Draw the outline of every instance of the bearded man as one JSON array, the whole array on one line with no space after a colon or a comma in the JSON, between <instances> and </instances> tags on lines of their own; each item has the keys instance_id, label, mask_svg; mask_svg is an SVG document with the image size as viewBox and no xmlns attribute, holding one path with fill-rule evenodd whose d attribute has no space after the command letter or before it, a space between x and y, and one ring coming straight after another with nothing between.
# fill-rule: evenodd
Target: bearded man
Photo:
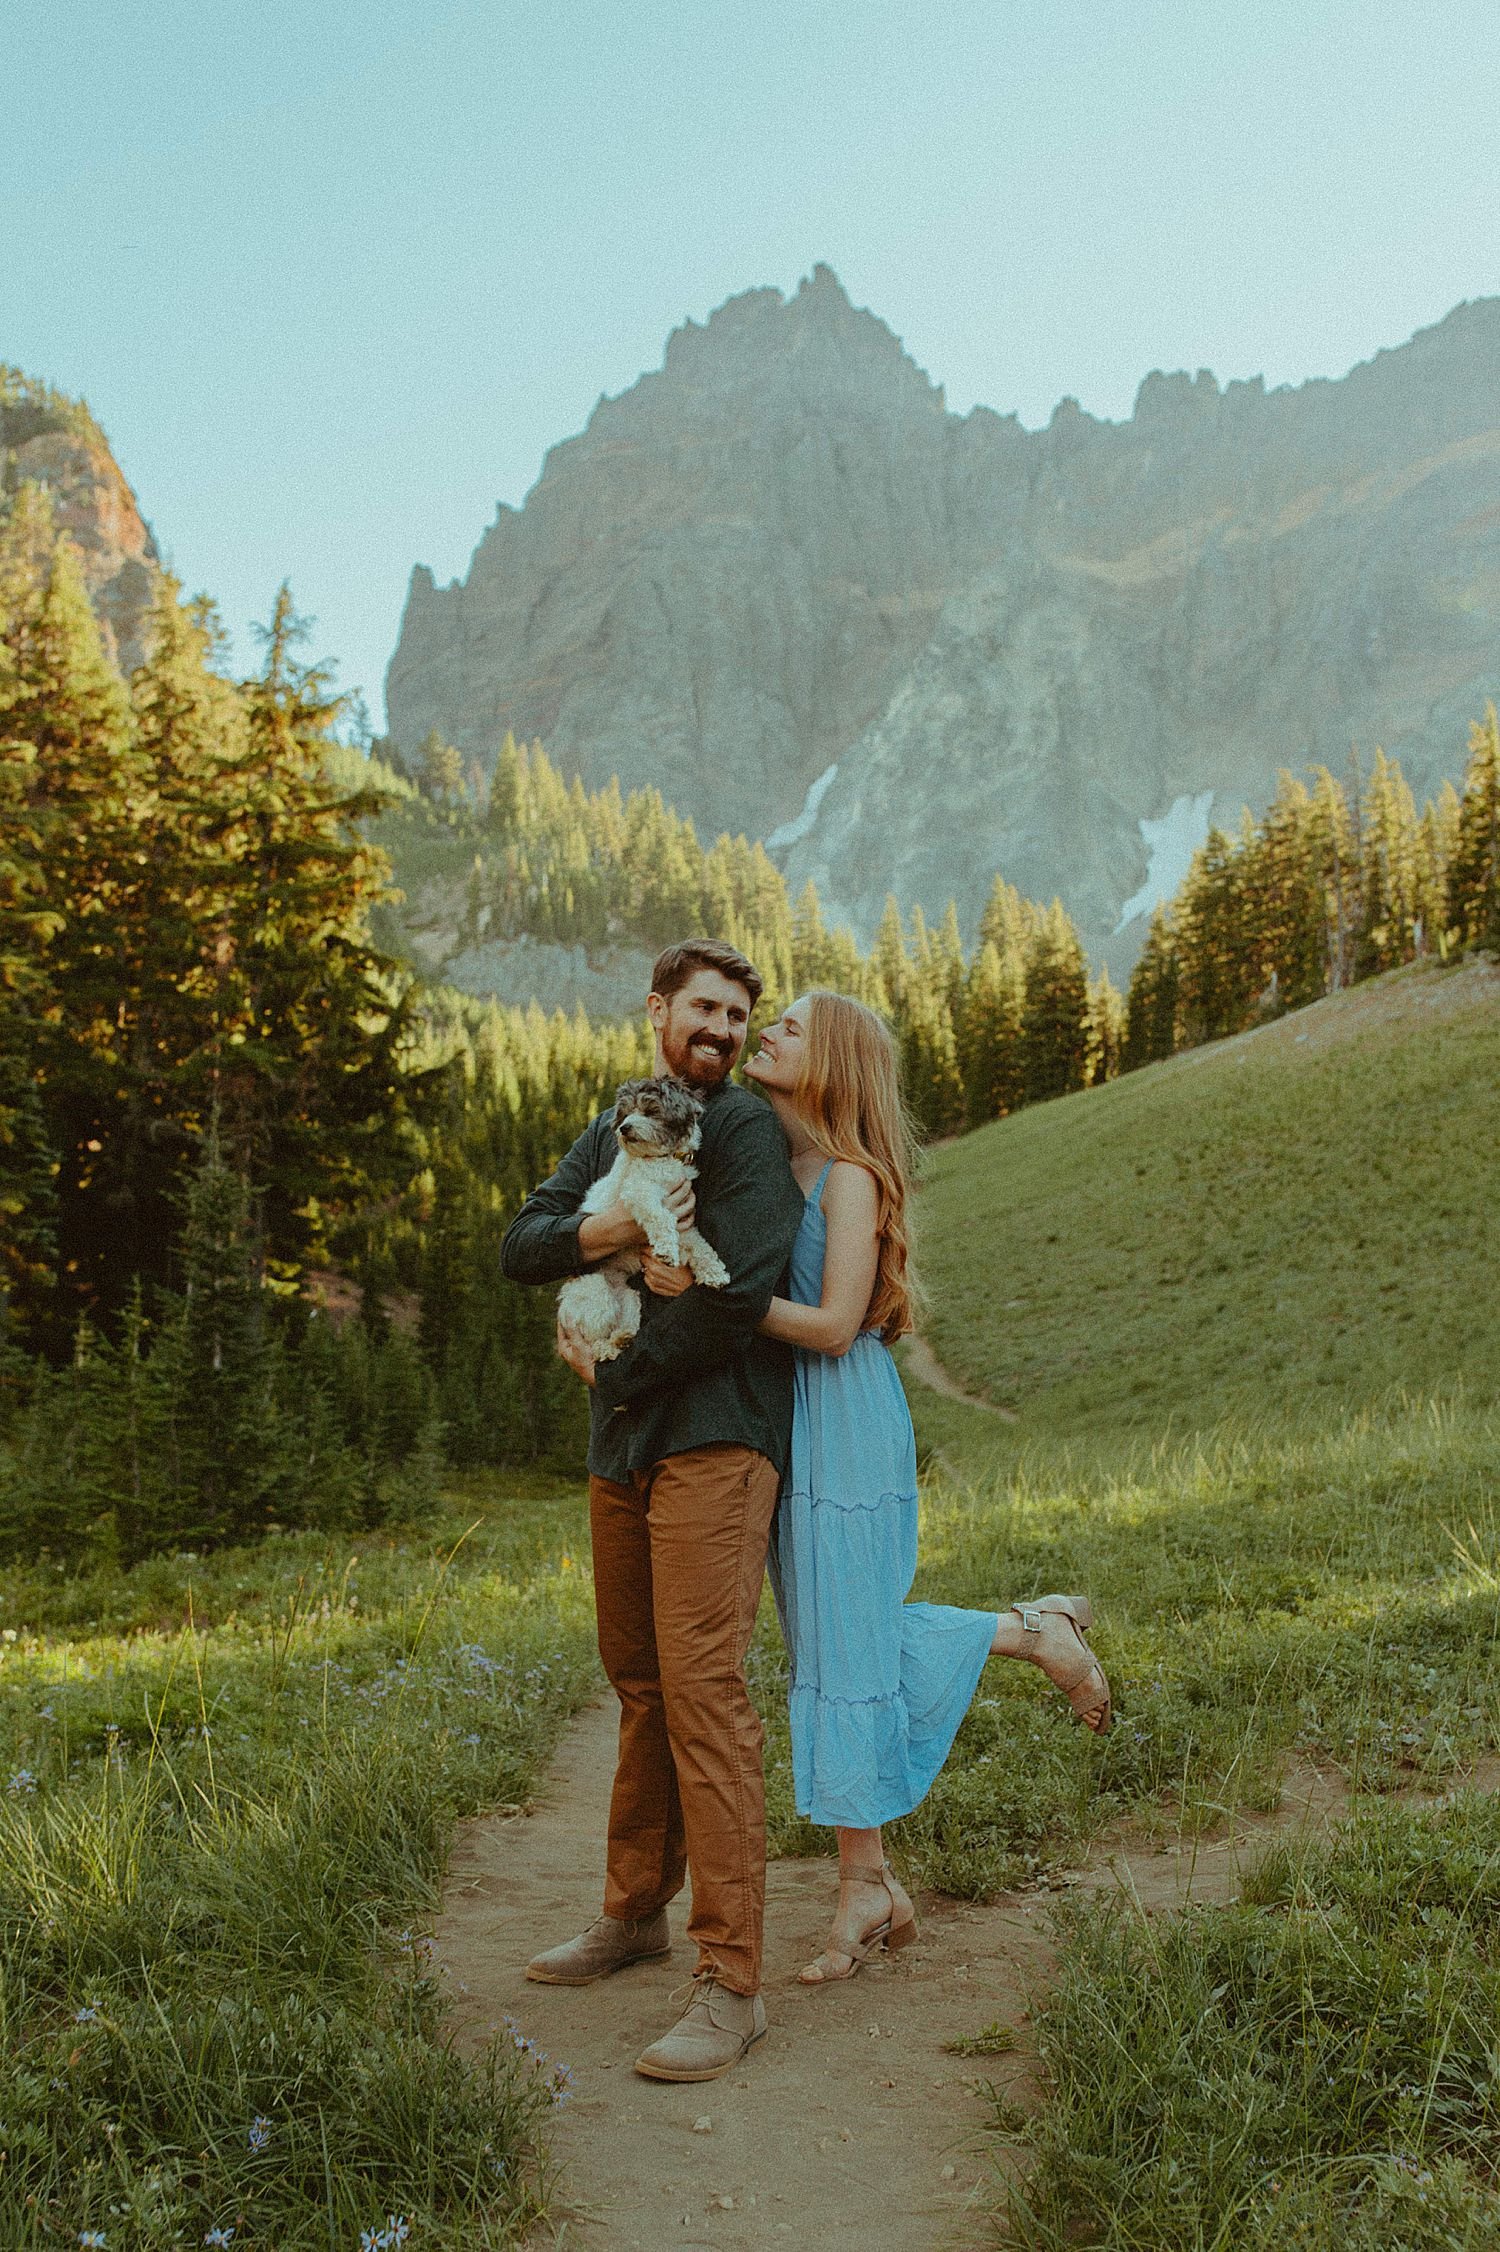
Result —
<instances>
[{"instance_id":1,"label":"bearded man","mask_svg":"<svg viewBox=\"0 0 1500 2252\"><path fill-rule=\"evenodd\" d=\"M771 1108L730 1081L763 980L742 953L719 941L691 940L667 948L656 961L646 1008L655 1034L655 1074L679 1079L703 1099L695 1219L729 1270L728 1285L644 1298L640 1332L614 1359L598 1364L562 1329L558 1350L591 1388L590 1501L599 1649L621 1707L619 1754L610 1807L603 1914L579 1936L535 1958L527 1975L544 1983L582 1985L670 1950L667 1905L692 1875L688 1936L698 1948L692 1999L677 2024L638 2058L638 2072L669 2081L710 2080L732 2069L767 2028L760 1988L765 1876L762 1732L743 1673L792 1423L792 1356L757 1329L782 1281L804 1206ZM622 1204L580 1218L580 1203L617 1157L612 1108L595 1119L510 1226L501 1251L503 1273L520 1283L559 1283L623 1249L645 1247L645 1233ZM686 1182L671 1194L680 1228L694 1224L695 1185Z\"/></svg>"}]
</instances>

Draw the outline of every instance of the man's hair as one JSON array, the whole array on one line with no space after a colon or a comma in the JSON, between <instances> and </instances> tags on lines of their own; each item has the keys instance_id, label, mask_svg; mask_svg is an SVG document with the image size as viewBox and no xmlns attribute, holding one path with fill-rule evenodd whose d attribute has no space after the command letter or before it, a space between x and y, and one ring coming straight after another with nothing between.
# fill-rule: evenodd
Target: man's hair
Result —
<instances>
[{"instance_id":1,"label":"man's hair","mask_svg":"<svg viewBox=\"0 0 1500 2252\"><path fill-rule=\"evenodd\" d=\"M745 987L753 1010L763 991L763 979L748 958L728 943L705 938L694 938L668 946L658 957L652 970L650 991L667 1000L701 971L710 970Z\"/></svg>"}]
</instances>

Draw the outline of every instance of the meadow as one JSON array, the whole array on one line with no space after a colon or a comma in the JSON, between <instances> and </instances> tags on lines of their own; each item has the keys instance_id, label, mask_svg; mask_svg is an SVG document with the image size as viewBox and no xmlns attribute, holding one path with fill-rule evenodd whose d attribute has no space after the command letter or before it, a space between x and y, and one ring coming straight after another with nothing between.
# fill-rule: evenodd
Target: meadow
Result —
<instances>
[{"instance_id":1,"label":"meadow","mask_svg":"<svg viewBox=\"0 0 1500 2252\"><path fill-rule=\"evenodd\" d=\"M961 1603L1078 1584L1095 1594L1120 1717L1105 1745L1083 1739L1022 1669L992 1666L947 1774L895 1840L914 1873L965 1894L1031 1878L1122 1818L1134 1834L1211 1832L1240 1808L1271 1809L1293 1760L1347 1784L1349 1813L1328 1835L1272 1847L1235 1902L1157 1922L1125 1893L1060 1908L1058 1978L1035 2030L1041 2101L1019 2110L1000 2088L997 2236L1007 2243L1127 2252L1267 2252L1292 2245L1367 2252L1475 2252L1499 2244L1500 1802L1484 1793L1500 1738L1500 1230L1494 1206L1500 1130L1500 979L1474 965L1401 972L1242 1037L987 1130L935 1153L924 1216L933 1339L947 1367L1015 1422L912 1389L930 1477L921 1594Z\"/></svg>"},{"instance_id":2,"label":"meadow","mask_svg":"<svg viewBox=\"0 0 1500 2252\"><path fill-rule=\"evenodd\" d=\"M1420 964L1338 994L1237 1038L1190 1051L1078 1098L1032 1108L935 1151L922 1209L929 1338L945 1367L977 1396L1020 1413L1017 1441L1100 1439L1111 1453L1124 1441L1309 1414L1327 1419L1392 1394L1471 1385L1493 1397L1499 1331L1495 1152L1500 1148L1500 977L1480 959L1455 970Z\"/></svg>"},{"instance_id":3,"label":"meadow","mask_svg":"<svg viewBox=\"0 0 1500 2252\"><path fill-rule=\"evenodd\" d=\"M934 1342L948 1367L1015 1421L911 1386L924 1469L923 1596L974 1605L1080 1585L1095 1595L1120 1721L1102 1745L1080 1733L1032 1669L991 1665L945 1776L890 1843L910 1878L973 1899L1046 1878L1114 1824L1141 1838L1210 1834L1241 1808L1272 1809L1291 1762L1311 1763L1348 1783L1349 1819L1333 1833L1272 1847L1235 1902L1155 1922L1118 1897L1062 1906L1057 1980L1020 2064L1040 2093L1021 2110L995 2074L996 2241L1141 2252L1269 2252L1286 2245L1473 2252L1499 2243L1500 1814L1467 1783L1500 1745L1500 1322L1492 1209L1500 1018L1492 972L1402 972L1257 1033L1011 1119L935 1152L921 1210ZM209 1558L161 1557L129 1572L1 1574L0 2243L6 2246L495 2247L519 2241L548 2206L547 2134L567 2073L506 2026L469 2062L443 2042L443 1995L423 1943L455 1817L526 1800L561 1729L597 1680L581 1495L554 1479L451 1477L436 1516L360 1538L290 1535ZM752 1659L766 1724L773 1849L826 1849L790 1806L779 1639L767 1604Z\"/></svg>"},{"instance_id":4,"label":"meadow","mask_svg":"<svg viewBox=\"0 0 1500 2252\"><path fill-rule=\"evenodd\" d=\"M442 1995L425 1938L452 1821L467 1810L525 1802L560 1730L594 1681L590 1585L573 1561L584 1534L577 1496L511 1485L501 1499L474 1481L420 1528L356 1541L293 1535L207 1558L167 1556L122 1572L0 1574L0 1760L0 2244L131 2248L195 2245L386 2252L402 2243L470 2248L517 2242L543 2194L546 2122L569 2091L566 2070L505 2026L473 2061L461 2061L441 2038Z\"/></svg>"}]
</instances>

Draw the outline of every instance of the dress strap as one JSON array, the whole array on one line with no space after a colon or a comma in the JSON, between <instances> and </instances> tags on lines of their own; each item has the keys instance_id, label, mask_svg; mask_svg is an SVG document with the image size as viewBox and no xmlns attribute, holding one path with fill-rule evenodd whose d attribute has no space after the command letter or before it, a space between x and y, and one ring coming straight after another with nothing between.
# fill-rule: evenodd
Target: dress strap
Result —
<instances>
[{"instance_id":1,"label":"dress strap","mask_svg":"<svg viewBox=\"0 0 1500 2252\"><path fill-rule=\"evenodd\" d=\"M825 1163L807 1199L809 1203L816 1204L820 1212L822 1208L822 1192L835 1161L831 1157Z\"/></svg>"}]
</instances>

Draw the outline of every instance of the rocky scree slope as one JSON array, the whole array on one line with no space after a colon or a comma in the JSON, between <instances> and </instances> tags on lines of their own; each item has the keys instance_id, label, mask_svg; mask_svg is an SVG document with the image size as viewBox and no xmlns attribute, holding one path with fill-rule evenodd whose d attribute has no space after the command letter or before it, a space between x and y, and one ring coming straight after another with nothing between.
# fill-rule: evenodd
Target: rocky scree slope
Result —
<instances>
[{"instance_id":1,"label":"rocky scree slope","mask_svg":"<svg viewBox=\"0 0 1500 2252\"><path fill-rule=\"evenodd\" d=\"M756 289L672 335L661 368L597 407L584 433L554 448L522 509L501 506L464 580L441 589L417 567L388 681L392 736L409 753L431 727L488 765L509 727L591 783L655 784L708 835L727 827L775 841L794 887L813 875L828 907L868 938L888 890L935 911L953 894L971 925L996 867L1033 897L1063 896L1092 949L1127 964L1152 898L1170 893L1208 822L1266 802L1280 765L1346 764L1351 742L1398 756L1419 796L1462 771L1468 722L1500 688L1500 300L1474 302L1341 378L1268 393L1258 378L1221 387L1209 373L1147 377L1128 423L1099 422L1065 399L1039 432L983 408L958 417L884 324L855 307L822 266L791 297Z\"/></svg>"}]
</instances>

